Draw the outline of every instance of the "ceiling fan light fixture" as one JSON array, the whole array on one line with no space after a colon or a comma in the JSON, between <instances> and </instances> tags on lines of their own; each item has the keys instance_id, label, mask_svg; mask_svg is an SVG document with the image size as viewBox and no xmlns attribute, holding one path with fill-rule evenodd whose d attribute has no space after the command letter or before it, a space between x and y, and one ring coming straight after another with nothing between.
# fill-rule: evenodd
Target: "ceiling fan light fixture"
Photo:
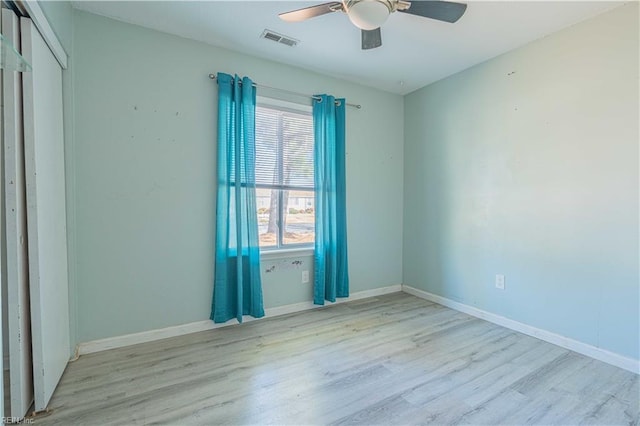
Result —
<instances>
[{"instance_id":1,"label":"ceiling fan light fixture","mask_svg":"<svg viewBox=\"0 0 640 426\"><path fill-rule=\"evenodd\" d=\"M363 30L372 30L380 27L385 22L392 10L386 0L361 0L357 1L349 2L347 6L347 14L352 23L357 27Z\"/></svg>"}]
</instances>

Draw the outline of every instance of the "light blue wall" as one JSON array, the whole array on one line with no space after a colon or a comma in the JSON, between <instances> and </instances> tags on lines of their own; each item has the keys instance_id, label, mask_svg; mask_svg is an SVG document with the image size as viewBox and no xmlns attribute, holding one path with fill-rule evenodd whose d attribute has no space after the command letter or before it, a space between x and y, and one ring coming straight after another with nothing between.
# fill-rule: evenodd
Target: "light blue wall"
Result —
<instances>
[{"instance_id":1,"label":"light blue wall","mask_svg":"<svg viewBox=\"0 0 640 426\"><path fill-rule=\"evenodd\" d=\"M40 1L39 4L54 32L68 54L69 54L72 48L73 18L73 11L71 3L68 1L50 0L48 1Z\"/></svg>"},{"instance_id":2,"label":"light blue wall","mask_svg":"<svg viewBox=\"0 0 640 426\"><path fill-rule=\"evenodd\" d=\"M209 73L219 71L248 75L261 84L307 93L331 93L363 105L362 110L347 109L347 177L351 291L357 292L401 283L402 271L403 97L313 73L221 49L208 45L81 12L74 11L74 141L67 171L74 188L73 218L77 317L77 342L81 342L209 319L213 277L216 104L217 85L207 77ZM311 300L311 285L301 283L301 271L275 260L264 264L263 269L276 262L277 270L264 275L265 304L270 307ZM302 259L310 269L310 257Z\"/></svg>"},{"instance_id":3,"label":"light blue wall","mask_svg":"<svg viewBox=\"0 0 640 426\"><path fill-rule=\"evenodd\" d=\"M632 3L506 54L410 94L405 98L404 227L403 280L405 284L632 358L639 358L639 323L638 96L638 3ZM497 290L494 285L495 274L506 274L506 291Z\"/></svg>"}]
</instances>

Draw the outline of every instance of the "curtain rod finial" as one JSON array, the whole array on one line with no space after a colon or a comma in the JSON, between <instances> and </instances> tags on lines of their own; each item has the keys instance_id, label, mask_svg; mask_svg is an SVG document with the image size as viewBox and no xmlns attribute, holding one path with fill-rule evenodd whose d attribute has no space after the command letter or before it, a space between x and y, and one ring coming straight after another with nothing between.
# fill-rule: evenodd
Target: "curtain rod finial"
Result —
<instances>
[{"instance_id":1,"label":"curtain rod finial","mask_svg":"<svg viewBox=\"0 0 640 426\"><path fill-rule=\"evenodd\" d=\"M211 73L210 75L209 73L209 77L210 79L214 79L216 78L215 74Z\"/></svg>"}]
</instances>

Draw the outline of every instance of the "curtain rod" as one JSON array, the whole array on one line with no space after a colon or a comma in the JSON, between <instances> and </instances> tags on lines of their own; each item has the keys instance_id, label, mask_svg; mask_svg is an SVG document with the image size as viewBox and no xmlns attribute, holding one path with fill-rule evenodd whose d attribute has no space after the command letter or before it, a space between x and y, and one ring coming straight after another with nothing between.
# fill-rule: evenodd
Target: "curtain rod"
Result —
<instances>
[{"instance_id":1,"label":"curtain rod","mask_svg":"<svg viewBox=\"0 0 640 426\"><path fill-rule=\"evenodd\" d=\"M322 99L319 97L291 91L283 89L277 88L272 87L260 84L253 83L253 87L259 88L259 87L282 92L298 96L307 97L311 99L318 100ZM347 106L353 107L357 109L361 109L363 107L359 104L346 103ZM214 74L209 74L209 79L216 80L216 75ZM335 104L338 104L337 100Z\"/></svg>"}]
</instances>

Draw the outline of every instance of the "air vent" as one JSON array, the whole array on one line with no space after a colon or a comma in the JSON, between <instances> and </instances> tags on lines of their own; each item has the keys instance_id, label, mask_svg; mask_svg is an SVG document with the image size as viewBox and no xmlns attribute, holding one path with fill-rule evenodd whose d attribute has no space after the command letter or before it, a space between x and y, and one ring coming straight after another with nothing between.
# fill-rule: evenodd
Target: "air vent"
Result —
<instances>
[{"instance_id":1,"label":"air vent","mask_svg":"<svg viewBox=\"0 0 640 426\"><path fill-rule=\"evenodd\" d=\"M287 46L292 47L296 46L300 42L297 40L292 38L275 32L267 29L265 29L260 37L262 38L283 44Z\"/></svg>"}]
</instances>

